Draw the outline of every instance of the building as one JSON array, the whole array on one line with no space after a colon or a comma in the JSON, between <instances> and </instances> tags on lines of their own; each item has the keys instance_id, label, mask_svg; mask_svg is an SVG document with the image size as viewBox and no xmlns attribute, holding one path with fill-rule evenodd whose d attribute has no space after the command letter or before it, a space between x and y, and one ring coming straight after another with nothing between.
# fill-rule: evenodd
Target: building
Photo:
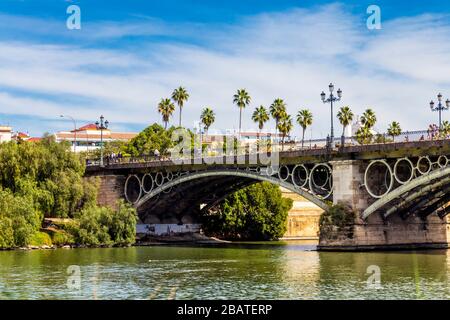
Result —
<instances>
[{"instance_id":1,"label":"building","mask_svg":"<svg viewBox=\"0 0 450 320\"><path fill-rule=\"evenodd\" d=\"M8 142L12 140L12 128L9 126L0 126L0 143L4 142Z\"/></svg>"},{"instance_id":2,"label":"building","mask_svg":"<svg viewBox=\"0 0 450 320\"><path fill-rule=\"evenodd\" d=\"M98 130L96 124L88 124L75 130L69 131L62 131L54 134L56 142L69 141L72 146L72 151L80 152L84 152L92 151L99 148L101 144L102 138L104 143L114 141L128 141L135 137L138 133L124 132L114 132L109 129Z\"/></svg>"}]
</instances>

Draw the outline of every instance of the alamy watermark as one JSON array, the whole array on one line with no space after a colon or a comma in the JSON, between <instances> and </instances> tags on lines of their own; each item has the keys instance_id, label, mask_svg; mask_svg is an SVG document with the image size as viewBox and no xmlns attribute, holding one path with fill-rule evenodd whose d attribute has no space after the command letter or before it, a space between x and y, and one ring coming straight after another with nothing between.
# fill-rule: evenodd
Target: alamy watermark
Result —
<instances>
[{"instance_id":1,"label":"alamy watermark","mask_svg":"<svg viewBox=\"0 0 450 320\"><path fill-rule=\"evenodd\" d=\"M381 9L379 6L375 5L370 5L367 9L367 14L371 15L367 18L366 24L368 29L371 30L379 30L382 28L381 21Z\"/></svg>"},{"instance_id":2,"label":"alamy watermark","mask_svg":"<svg viewBox=\"0 0 450 320\"><path fill-rule=\"evenodd\" d=\"M66 21L66 23L67 29L72 30L80 30L81 28L81 10L79 6L77 5L71 5L67 7L66 13L70 15L69 16Z\"/></svg>"}]
</instances>

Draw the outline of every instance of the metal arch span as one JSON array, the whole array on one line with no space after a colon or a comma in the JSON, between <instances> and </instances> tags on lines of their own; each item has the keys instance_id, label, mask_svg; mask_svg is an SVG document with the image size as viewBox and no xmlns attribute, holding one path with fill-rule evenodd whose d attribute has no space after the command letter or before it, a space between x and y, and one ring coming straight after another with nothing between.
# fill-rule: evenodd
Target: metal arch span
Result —
<instances>
[{"instance_id":1,"label":"metal arch span","mask_svg":"<svg viewBox=\"0 0 450 320\"><path fill-rule=\"evenodd\" d=\"M328 205L308 191L294 186L294 185L271 176L263 175L249 171L229 170L223 169L221 170L212 170L200 172L196 172L188 175L184 175L167 182L148 193L137 201L134 205L135 208L139 208L152 198L162 192L183 183L205 177L224 176L231 176L248 178L260 181L266 181L278 185L298 194L325 210L328 210Z\"/></svg>"},{"instance_id":2,"label":"metal arch span","mask_svg":"<svg viewBox=\"0 0 450 320\"><path fill-rule=\"evenodd\" d=\"M387 205L392 201L399 198L404 199L402 205L406 201L412 200L421 196L424 191L431 190L431 186L437 187L443 185L450 182L450 167L445 167L436 170L412 180L396 189L391 192L375 202L366 209L362 214L362 219L367 219L371 214ZM414 189L419 187L420 189L405 197L406 194L411 193ZM390 209L385 216L386 217L394 211ZM437 180L440 180L434 183L432 183Z\"/></svg>"}]
</instances>

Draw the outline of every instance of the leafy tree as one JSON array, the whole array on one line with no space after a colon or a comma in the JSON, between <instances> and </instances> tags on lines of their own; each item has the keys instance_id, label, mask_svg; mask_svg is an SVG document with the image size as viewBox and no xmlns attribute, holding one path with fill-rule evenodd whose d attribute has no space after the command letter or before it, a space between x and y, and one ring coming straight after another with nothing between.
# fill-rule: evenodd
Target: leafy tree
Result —
<instances>
[{"instance_id":1,"label":"leafy tree","mask_svg":"<svg viewBox=\"0 0 450 320\"><path fill-rule=\"evenodd\" d=\"M257 107L253 113L252 116L252 120L257 123L258 123L259 133L260 134L263 128L265 123L269 120L269 115L266 109L262 104L261 106Z\"/></svg>"},{"instance_id":2,"label":"leafy tree","mask_svg":"<svg viewBox=\"0 0 450 320\"><path fill-rule=\"evenodd\" d=\"M174 90L172 94L172 100L178 104L180 110L179 119L179 127L183 126L182 125L182 109L184 105L185 102L189 99L189 95L186 90L186 89L180 86L180 87Z\"/></svg>"},{"instance_id":3,"label":"leafy tree","mask_svg":"<svg viewBox=\"0 0 450 320\"><path fill-rule=\"evenodd\" d=\"M345 135L345 130L348 125L350 125L353 120L354 115L349 106L343 106L345 107L341 107L337 114L337 116L343 128L342 136L344 137Z\"/></svg>"},{"instance_id":4,"label":"leafy tree","mask_svg":"<svg viewBox=\"0 0 450 320\"><path fill-rule=\"evenodd\" d=\"M388 135L392 136L393 140L394 141L395 141L395 137L400 135L402 132L402 130L400 126L399 122L393 121L389 126L387 131Z\"/></svg>"},{"instance_id":5,"label":"leafy tree","mask_svg":"<svg viewBox=\"0 0 450 320\"><path fill-rule=\"evenodd\" d=\"M158 111L162 116L163 121L165 124L165 129L167 129L167 125L169 120L173 113L175 109L175 107L173 103L172 103L170 99L166 98L167 99L161 99L160 103L158 105Z\"/></svg>"},{"instance_id":6,"label":"leafy tree","mask_svg":"<svg viewBox=\"0 0 450 320\"><path fill-rule=\"evenodd\" d=\"M265 182L255 184L233 193L226 198L216 211L206 213L203 217L204 227L207 234L216 236L226 239L257 240L274 240L283 236L286 231L286 221L288 213L292 206L292 199L282 198L282 194L278 186Z\"/></svg>"},{"instance_id":7,"label":"leafy tree","mask_svg":"<svg viewBox=\"0 0 450 320\"><path fill-rule=\"evenodd\" d=\"M282 150L284 150L284 146L285 138L291 131L293 127L293 125L292 120L290 115L286 115L279 121L278 125L278 129L282 135Z\"/></svg>"},{"instance_id":8,"label":"leafy tree","mask_svg":"<svg viewBox=\"0 0 450 320\"><path fill-rule=\"evenodd\" d=\"M201 121L204 126L206 133L208 132L209 128L215 120L215 116L214 112L211 108L207 107L202 111L202 112L200 117Z\"/></svg>"},{"instance_id":9,"label":"leafy tree","mask_svg":"<svg viewBox=\"0 0 450 320\"><path fill-rule=\"evenodd\" d=\"M302 149L304 145L304 140L305 132L307 127L312 125L313 120L313 116L310 110L304 109L302 110L300 110L297 115L297 121L302 128Z\"/></svg>"},{"instance_id":10,"label":"leafy tree","mask_svg":"<svg viewBox=\"0 0 450 320\"><path fill-rule=\"evenodd\" d=\"M244 89L239 89L235 95L233 97L233 103L234 103L238 106L240 110L239 121L239 138L241 134L241 129L242 109L244 108L250 104L251 98L247 91Z\"/></svg>"},{"instance_id":11,"label":"leafy tree","mask_svg":"<svg viewBox=\"0 0 450 320\"><path fill-rule=\"evenodd\" d=\"M286 108L286 103L282 100L284 99L276 98L270 107L270 113L272 117L275 120L276 136L278 140L278 124L281 119L287 115Z\"/></svg>"},{"instance_id":12,"label":"leafy tree","mask_svg":"<svg viewBox=\"0 0 450 320\"><path fill-rule=\"evenodd\" d=\"M172 133L175 128L171 127L169 130L165 130L161 125L155 123L155 124L149 126L142 131L135 137L129 141L128 145L126 148L126 152L134 156L146 155L151 154L157 149L162 155L167 153L170 148L173 147L173 142L171 137Z\"/></svg>"}]
</instances>

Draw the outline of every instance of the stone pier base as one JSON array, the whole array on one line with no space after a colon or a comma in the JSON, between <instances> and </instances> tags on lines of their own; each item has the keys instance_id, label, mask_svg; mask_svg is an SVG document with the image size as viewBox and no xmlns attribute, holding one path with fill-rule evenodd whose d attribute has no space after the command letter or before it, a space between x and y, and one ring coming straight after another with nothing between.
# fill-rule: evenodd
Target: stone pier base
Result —
<instances>
[{"instance_id":1,"label":"stone pier base","mask_svg":"<svg viewBox=\"0 0 450 320\"><path fill-rule=\"evenodd\" d=\"M325 236L321 235L318 248L320 250L331 250L335 251L340 250L391 250L414 249L448 248L450 236L450 223L447 218L441 219L436 215L429 216L426 222L414 216L404 220L397 216L393 216L384 222L380 216L372 215L366 222L358 221L352 226Z\"/></svg>"}]
</instances>

